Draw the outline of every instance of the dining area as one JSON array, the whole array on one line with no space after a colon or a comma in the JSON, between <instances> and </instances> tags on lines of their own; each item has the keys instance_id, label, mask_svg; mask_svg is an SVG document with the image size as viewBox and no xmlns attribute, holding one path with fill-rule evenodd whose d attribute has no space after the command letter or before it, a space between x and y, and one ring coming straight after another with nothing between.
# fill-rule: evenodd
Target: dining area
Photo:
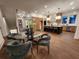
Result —
<instances>
[{"instance_id":1,"label":"dining area","mask_svg":"<svg viewBox=\"0 0 79 59\"><path fill-rule=\"evenodd\" d=\"M38 50L37 51L37 54L39 54L39 46L46 46L48 51L47 54L51 53L50 52L50 35L49 34L45 32L41 32L37 31L38 32L32 32L32 29L31 31L29 30L28 32L28 30L20 34L16 33L10 33L7 37L6 50L7 54L10 58L11 59L23 59L25 55L28 55L28 53L31 53L32 57L34 54L34 49Z\"/></svg>"}]
</instances>

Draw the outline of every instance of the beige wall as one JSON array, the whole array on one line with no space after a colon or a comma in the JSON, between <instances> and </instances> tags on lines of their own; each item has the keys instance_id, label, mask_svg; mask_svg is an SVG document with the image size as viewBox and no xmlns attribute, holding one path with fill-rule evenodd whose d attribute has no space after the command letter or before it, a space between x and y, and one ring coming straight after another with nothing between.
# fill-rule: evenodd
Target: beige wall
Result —
<instances>
[{"instance_id":1,"label":"beige wall","mask_svg":"<svg viewBox=\"0 0 79 59\"><path fill-rule=\"evenodd\" d=\"M4 43L4 40L1 32L1 28L0 31L0 51Z\"/></svg>"},{"instance_id":2,"label":"beige wall","mask_svg":"<svg viewBox=\"0 0 79 59\"><path fill-rule=\"evenodd\" d=\"M79 39L79 13L78 11L77 20L77 27L74 37L74 39Z\"/></svg>"},{"instance_id":3,"label":"beige wall","mask_svg":"<svg viewBox=\"0 0 79 59\"><path fill-rule=\"evenodd\" d=\"M2 33L2 34L4 37L8 35L8 30L7 25L5 19L6 18L3 18L1 10L0 11L0 26Z\"/></svg>"}]
</instances>

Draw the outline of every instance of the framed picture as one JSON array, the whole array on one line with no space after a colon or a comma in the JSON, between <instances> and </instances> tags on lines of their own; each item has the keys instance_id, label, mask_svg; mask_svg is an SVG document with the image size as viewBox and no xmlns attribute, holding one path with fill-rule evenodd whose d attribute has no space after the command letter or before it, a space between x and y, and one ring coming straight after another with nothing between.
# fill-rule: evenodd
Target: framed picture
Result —
<instances>
[{"instance_id":1,"label":"framed picture","mask_svg":"<svg viewBox=\"0 0 79 59\"><path fill-rule=\"evenodd\" d=\"M21 32L23 28L22 19L18 19L18 31Z\"/></svg>"}]
</instances>

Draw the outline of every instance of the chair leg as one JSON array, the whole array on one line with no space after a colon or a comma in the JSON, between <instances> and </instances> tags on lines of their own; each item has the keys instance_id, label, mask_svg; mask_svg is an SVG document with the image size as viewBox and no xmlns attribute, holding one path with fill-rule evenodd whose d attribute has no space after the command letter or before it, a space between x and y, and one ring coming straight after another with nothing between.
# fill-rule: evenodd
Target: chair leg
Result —
<instances>
[{"instance_id":1,"label":"chair leg","mask_svg":"<svg viewBox=\"0 0 79 59\"><path fill-rule=\"evenodd\" d=\"M31 50L32 56L33 54L33 43L32 41Z\"/></svg>"},{"instance_id":2,"label":"chair leg","mask_svg":"<svg viewBox=\"0 0 79 59\"><path fill-rule=\"evenodd\" d=\"M37 55L38 53L38 44L37 46Z\"/></svg>"},{"instance_id":3,"label":"chair leg","mask_svg":"<svg viewBox=\"0 0 79 59\"><path fill-rule=\"evenodd\" d=\"M50 52L50 46L48 44L48 55Z\"/></svg>"},{"instance_id":4,"label":"chair leg","mask_svg":"<svg viewBox=\"0 0 79 59\"><path fill-rule=\"evenodd\" d=\"M33 54L33 46L31 49L31 53Z\"/></svg>"}]
</instances>

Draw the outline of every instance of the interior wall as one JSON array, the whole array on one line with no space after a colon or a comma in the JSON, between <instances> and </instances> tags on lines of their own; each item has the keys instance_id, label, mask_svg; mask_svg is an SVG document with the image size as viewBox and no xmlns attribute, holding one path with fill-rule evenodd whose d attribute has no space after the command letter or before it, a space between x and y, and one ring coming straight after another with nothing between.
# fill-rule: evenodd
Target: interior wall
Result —
<instances>
[{"instance_id":1,"label":"interior wall","mask_svg":"<svg viewBox=\"0 0 79 59\"><path fill-rule=\"evenodd\" d=\"M0 11L0 49L1 49L4 43L3 35L4 36L8 35L7 34L6 24L5 20L2 15L1 10Z\"/></svg>"},{"instance_id":2,"label":"interior wall","mask_svg":"<svg viewBox=\"0 0 79 59\"><path fill-rule=\"evenodd\" d=\"M78 11L77 20L77 26L76 31L74 37L74 39L79 39L79 13Z\"/></svg>"},{"instance_id":3,"label":"interior wall","mask_svg":"<svg viewBox=\"0 0 79 59\"><path fill-rule=\"evenodd\" d=\"M2 15L1 9L0 11L0 25L2 34L4 37L8 35L8 29L5 19Z\"/></svg>"},{"instance_id":4,"label":"interior wall","mask_svg":"<svg viewBox=\"0 0 79 59\"><path fill-rule=\"evenodd\" d=\"M68 13L63 13L63 15L68 16L70 16L76 14L77 15L76 22L76 32L74 34L74 39L79 39L79 10L74 10L76 11L66 12Z\"/></svg>"},{"instance_id":5,"label":"interior wall","mask_svg":"<svg viewBox=\"0 0 79 59\"><path fill-rule=\"evenodd\" d=\"M0 51L4 43L4 40L1 32L1 28L0 31Z\"/></svg>"},{"instance_id":6,"label":"interior wall","mask_svg":"<svg viewBox=\"0 0 79 59\"><path fill-rule=\"evenodd\" d=\"M1 9L2 13L6 20L6 22L8 26L9 29L15 29L16 27L16 9L11 7L4 7L2 8Z\"/></svg>"},{"instance_id":7,"label":"interior wall","mask_svg":"<svg viewBox=\"0 0 79 59\"><path fill-rule=\"evenodd\" d=\"M78 19L79 11L79 10L74 10L72 11L63 13L63 16L67 16L68 17L67 21L68 19L69 21L69 17L73 15L77 15L76 21L75 24L68 24L68 26L77 26L77 22L79 18Z\"/></svg>"}]
</instances>

